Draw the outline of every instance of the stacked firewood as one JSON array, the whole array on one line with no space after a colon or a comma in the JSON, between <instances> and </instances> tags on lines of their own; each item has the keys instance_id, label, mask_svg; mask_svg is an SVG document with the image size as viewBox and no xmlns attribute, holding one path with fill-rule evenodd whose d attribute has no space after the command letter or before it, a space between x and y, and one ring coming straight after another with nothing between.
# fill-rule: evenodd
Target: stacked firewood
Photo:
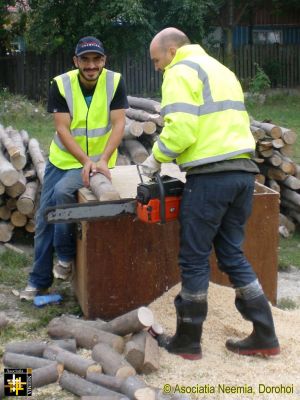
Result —
<instances>
[{"instance_id":1,"label":"stacked firewood","mask_svg":"<svg viewBox=\"0 0 300 400\"><path fill-rule=\"evenodd\" d=\"M43 178L45 167L45 161L37 139L29 139L28 133L24 130L18 131L10 127L5 128L0 124L0 242L8 242L12 237L15 228L23 228L28 232L34 232L35 227L34 220L34 216L37 206L40 188L43 182Z\"/></svg>"},{"instance_id":2,"label":"stacked firewood","mask_svg":"<svg viewBox=\"0 0 300 400\"><path fill-rule=\"evenodd\" d=\"M124 137L119 149L119 154L117 162L117 165L141 164L148 156L151 152L152 147L158 135L161 131L163 124L163 119L160 115L160 103L154 100L150 99L128 96L128 100L130 107L126 111L126 123Z\"/></svg>"},{"instance_id":3,"label":"stacked firewood","mask_svg":"<svg viewBox=\"0 0 300 400\"><path fill-rule=\"evenodd\" d=\"M294 232L297 224L300 224L300 165L295 162L292 158L293 152L293 145L297 139L297 135L293 130L283 127L281 127L269 122L260 122L255 120L251 120L251 130L256 141L257 156L255 160L260 168L260 173L257 177L258 181L263 184L280 193L280 224L279 231L282 236L287 237Z\"/></svg>"},{"instance_id":4,"label":"stacked firewood","mask_svg":"<svg viewBox=\"0 0 300 400\"><path fill-rule=\"evenodd\" d=\"M159 389L148 385L139 374L149 374L159 369L159 349L155 337L163 332L161 326L155 323L152 311L146 307L140 307L108 322L101 320L87 320L65 315L53 319L48 326L48 333L51 338L50 342L35 341L31 342L12 342L7 345L3 357L4 366L14 368L33 368L32 379L33 388L44 386L51 383L58 382L62 388L84 399L131 400L188 400L186 396L175 394L166 395ZM3 387L0 386L0 396L3 396Z\"/></svg>"}]
</instances>

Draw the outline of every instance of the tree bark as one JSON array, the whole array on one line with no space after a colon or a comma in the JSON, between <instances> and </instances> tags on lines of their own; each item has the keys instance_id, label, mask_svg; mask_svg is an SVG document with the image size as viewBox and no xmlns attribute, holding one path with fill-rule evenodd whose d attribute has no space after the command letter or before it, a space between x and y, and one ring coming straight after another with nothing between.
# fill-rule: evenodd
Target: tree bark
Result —
<instances>
[{"instance_id":1,"label":"tree bark","mask_svg":"<svg viewBox=\"0 0 300 400\"><path fill-rule=\"evenodd\" d=\"M161 110L161 106L160 103L154 100L146 98L135 97L131 96L127 96L128 102L131 107L148 111L153 113L157 113L159 114Z\"/></svg>"},{"instance_id":2,"label":"tree bark","mask_svg":"<svg viewBox=\"0 0 300 400\"><path fill-rule=\"evenodd\" d=\"M89 395L96 396L112 396L112 400L124 400L124 396L122 394L111 391L110 390L90 382L74 374L64 371L61 376L59 382L62 388L78 396L85 396Z\"/></svg>"},{"instance_id":3,"label":"tree bark","mask_svg":"<svg viewBox=\"0 0 300 400\"><path fill-rule=\"evenodd\" d=\"M282 138L285 143L290 145L295 143L297 139L297 134L293 131L289 129L281 127L282 133Z\"/></svg>"},{"instance_id":4,"label":"tree bark","mask_svg":"<svg viewBox=\"0 0 300 400\"><path fill-rule=\"evenodd\" d=\"M109 332L122 336L132 333L136 333L142 330L147 327L150 327L153 323L153 313L149 308L145 307L140 307L120 316L108 322L102 329Z\"/></svg>"},{"instance_id":5,"label":"tree bark","mask_svg":"<svg viewBox=\"0 0 300 400\"><path fill-rule=\"evenodd\" d=\"M82 377L86 377L87 371L91 371L99 373L103 372L101 366L92 360L87 359L82 357L81 356L65 350L58 346L52 345L48 345L45 349L43 353L43 357L50 360L63 364L65 369L78 375Z\"/></svg>"},{"instance_id":6,"label":"tree bark","mask_svg":"<svg viewBox=\"0 0 300 400\"><path fill-rule=\"evenodd\" d=\"M292 175L288 176L282 182L282 184L290 189L295 190L299 190L300 188L300 179L299 179L294 176L290 176Z\"/></svg>"},{"instance_id":7,"label":"tree bark","mask_svg":"<svg viewBox=\"0 0 300 400\"><path fill-rule=\"evenodd\" d=\"M99 374L91 371L87 371L86 379L89 381L114 391L122 393L121 392L121 385L124 380L124 378L109 375L103 374Z\"/></svg>"},{"instance_id":8,"label":"tree bark","mask_svg":"<svg viewBox=\"0 0 300 400\"><path fill-rule=\"evenodd\" d=\"M141 143L136 140L124 140L124 145L128 152L130 156L130 158L135 164L139 164L146 160L146 159L149 155L149 154L146 149Z\"/></svg>"},{"instance_id":9,"label":"tree bark","mask_svg":"<svg viewBox=\"0 0 300 400\"><path fill-rule=\"evenodd\" d=\"M120 199L120 195L116 189L113 186L109 179L104 176L103 174L99 173L97 173L90 178L90 188L100 202L101 201L118 200Z\"/></svg>"},{"instance_id":10,"label":"tree bark","mask_svg":"<svg viewBox=\"0 0 300 400\"><path fill-rule=\"evenodd\" d=\"M17 204L17 208L22 214L27 215L33 212L35 205L35 201L37 194L38 186L38 182L36 181L31 181L26 184L26 186L25 190L20 196L17 201L16 206Z\"/></svg>"},{"instance_id":11,"label":"tree bark","mask_svg":"<svg viewBox=\"0 0 300 400\"><path fill-rule=\"evenodd\" d=\"M269 123L260 122L253 119L252 124L253 125L262 129L266 132L266 134L274 139L276 139L281 138L282 134L281 128L276 125Z\"/></svg>"},{"instance_id":12,"label":"tree bark","mask_svg":"<svg viewBox=\"0 0 300 400\"><path fill-rule=\"evenodd\" d=\"M24 176L22 171L19 171L19 174L17 182L12 185L8 187L6 187L6 191L7 195L13 198L16 198L21 195L25 191L26 187L26 179Z\"/></svg>"},{"instance_id":13,"label":"tree bark","mask_svg":"<svg viewBox=\"0 0 300 400\"><path fill-rule=\"evenodd\" d=\"M6 352L3 356L3 364L8 367L19 368L30 368L34 369L46 366L47 365L52 365L54 361L47 360L42 358L21 354Z\"/></svg>"},{"instance_id":14,"label":"tree bark","mask_svg":"<svg viewBox=\"0 0 300 400\"><path fill-rule=\"evenodd\" d=\"M106 343L112 347L112 348L120 353L122 353L124 349L124 339L121 337L114 334L90 327L87 329L83 329L81 324L76 324L76 322L72 323L63 317L55 318L48 324L48 334L53 338L67 338L74 337L78 346L83 348L92 349L94 345L100 342Z\"/></svg>"},{"instance_id":15,"label":"tree bark","mask_svg":"<svg viewBox=\"0 0 300 400\"><path fill-rule=\"evenodd\" d=\"M125 112L126 112L126 116L134 120L141 121L151 121L162 127L164 125L163 118L158 114L151 114L145 111L131 108L127 108Z\"/></svg>"},{"instance_id":16,"label":"tree bark","mask_svg":"<svg viewBox=\"0 0 300 400\"><path fill-rule=\"evenodd\" d=\"M57 363L53 363L53 364L41 367L33 370L32 373L32 387L35 388L44 386L53 383L57 382L59 378L63 372L63 367L61 364Z\"/></svg>"},{"instance_id":17,"label":"tree bark","mask_svg":"<svg viewBox=\"0 0 300 400\"><path fill-rule=\"evenodd\" d=\"M145 356L145 344L147 332L146 331L142 331L133 335L132 335L131 339L126 343L125 348L124 354L125 358L135 369L139 374L142 370Z\"/></svg>"},{"instance_id":18,"label":"tree bark","mask_svg":"<svg viewBox=\"0 0 300 400\"><path fill-rule=\"evenodd\" d=\"M0 242L6 242L10 241L11 238L13 233L14 226L10 223L4 222L0 222Z\"/></svg>"},{"instance_id":19,"label":"tree bark","mask_svg":"<svg viewBox=\"0 0 300 400\"><path fill-rule=\"evenodd\" d=\"M19 178L19 174L18 172L6 158L0 147L0 180L2 184L8 187L13 185L17 182Z\"/></svg>"},{"instance_id":20,"label":"tree bark","mask_svg":"<svg viewBox=\"0 0 300 400\"><path fill-rule=\"evenodd\" d=\"M38 177L41 184L43 184L44 175L45 169L45 162L44 157L41 150L38 141L33 138L29 140L28 146L28 150L31 157L33 163L37 172Z\"/></svg>"},{"instance_id":21,"label":"tree bark","mask_svg":"<svg viewBox=\"0 0 300 400\"><path fill-rule=\"evenodd\" d=\"M76 343L75 339L65 339L63 340L54 340L49 342L43 341L20 341L12 342L8 343L5 347L5 352L8 352L22 354L39 357L42 357L45 349L49 346L55 345L60 347L63 349L70 351L74 353L76 352Z\"/></svg>"},{"instance_id":22,"label":"tree bark","mask_svg":"<svg viewBox=\"0 0 300 400\"><path fill-rule=\"evenodd\" d=\"M145 374L149 374L158 370L159 368L159 349L157 341L148 333L147 334L145 340L145 354L142 369L141 373Z\"/></svg>"},{"instance_id":23,"label":"tree bark","mask_svg":"<svg viewBox=\"0 0 300 400\"><path fill-rule=\"evenodd\" d=\"M108 345L104 343L99 343L94 346L92 353L92 358L96 361L100 363L103 369L104 373L115 376L123 378L127 378L129 376L137 374L135 370L124 358L124 357L114 350Z\"/></svg>"}]
</instances>

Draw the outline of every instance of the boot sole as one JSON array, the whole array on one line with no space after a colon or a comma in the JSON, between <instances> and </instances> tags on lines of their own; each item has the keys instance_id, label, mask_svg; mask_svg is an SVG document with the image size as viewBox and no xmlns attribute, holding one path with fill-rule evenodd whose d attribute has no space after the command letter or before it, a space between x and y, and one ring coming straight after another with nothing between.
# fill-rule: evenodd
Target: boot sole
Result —
<instances>
[{"instance_id":1,"label":"boot sole","mask_svg":"<svg viewBox=\"0 0 300 400\"><path fill-rule=\"evenodd\" d=\"M228 350L237 354L241 355L252 356L257 355L270 356L274 356L280 354L280 349L279 347L267 349L249 349L245 350L239 349L235 349L228 347L227 348Z\"/></svg>"}]
</instances>

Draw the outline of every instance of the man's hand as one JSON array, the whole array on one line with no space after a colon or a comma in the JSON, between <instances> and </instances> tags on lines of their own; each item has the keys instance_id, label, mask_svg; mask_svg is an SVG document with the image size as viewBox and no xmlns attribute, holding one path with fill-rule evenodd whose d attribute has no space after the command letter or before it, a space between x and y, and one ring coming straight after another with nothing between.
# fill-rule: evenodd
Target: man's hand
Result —
<instances>
[{"instance_id":1,"label":"man's hand","mask_svg":"<svg viewBox=\"0 0 300 400\"><path fill-rule=\"evenodd\" d=\"M90 181L90 176L91 176L97 172L97 168L96 163L95 164L92 160L88 160L83 166L82 173L82 179L85 187L89 187Z\"/></svg>"},{"instance_id":2,"label":"man's hand","mask_svg":"<svg viewBox=\"0 0 300 400\"><path fill-rule=\"evenodd\" d=\"M102 159L100 159L100 160L96 162L96 167L97 171L95 171L102 174L106 177L111 181L111 174L106 161Z\"/></svg>"},{"instance_id":3,"label":"man's hand","mask_svg":"<svg viewBox=\"0 0 300 400\"><path fill-rule=\"evenodd\" d=\"M159 163L154 157L152 153L141 165L142 169L142 173L150 178L152 178L155 173L160 171L161 169L161 163Z\"/></svg>"}]
</instances>

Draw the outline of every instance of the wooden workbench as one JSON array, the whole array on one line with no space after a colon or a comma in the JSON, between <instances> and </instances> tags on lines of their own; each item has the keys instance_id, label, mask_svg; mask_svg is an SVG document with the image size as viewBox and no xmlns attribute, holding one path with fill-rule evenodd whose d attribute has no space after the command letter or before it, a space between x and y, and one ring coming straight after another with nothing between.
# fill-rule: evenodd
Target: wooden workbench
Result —
<instances>
[{"instance_id":1,"label":"wooden workbench","mask_svg":"<svg viewBox=\"0 0 300 400\"><path fill-rule=\"evenodd\" d=\"M181 280L177 260L179 245L179 225L177 221L171 222L164 225L146 224L139 221L132 215L124 215L113 218L80 223L77 244L76 273L73 281L75 292L85 317L109 319L142 305L147 305ZM245 252L257 273L267 295L272 302L276 303L277 283L277 256L279 201L277 193L257 183L252 216L247 225ZM137 185L140 181L137 171L136 166L121 166L112 170L112 181L122 198L135 198ZM215 283L228 284L227 277L218 270L213 254L211 260L212 269L211 278ZM177 166L173 164L163 164L163 173L176 177L184 181L185 175L179 171ZM79 203L96 200L94 196L88 189L80 189L79 194Z\"/></svg>"}]
</instances>

